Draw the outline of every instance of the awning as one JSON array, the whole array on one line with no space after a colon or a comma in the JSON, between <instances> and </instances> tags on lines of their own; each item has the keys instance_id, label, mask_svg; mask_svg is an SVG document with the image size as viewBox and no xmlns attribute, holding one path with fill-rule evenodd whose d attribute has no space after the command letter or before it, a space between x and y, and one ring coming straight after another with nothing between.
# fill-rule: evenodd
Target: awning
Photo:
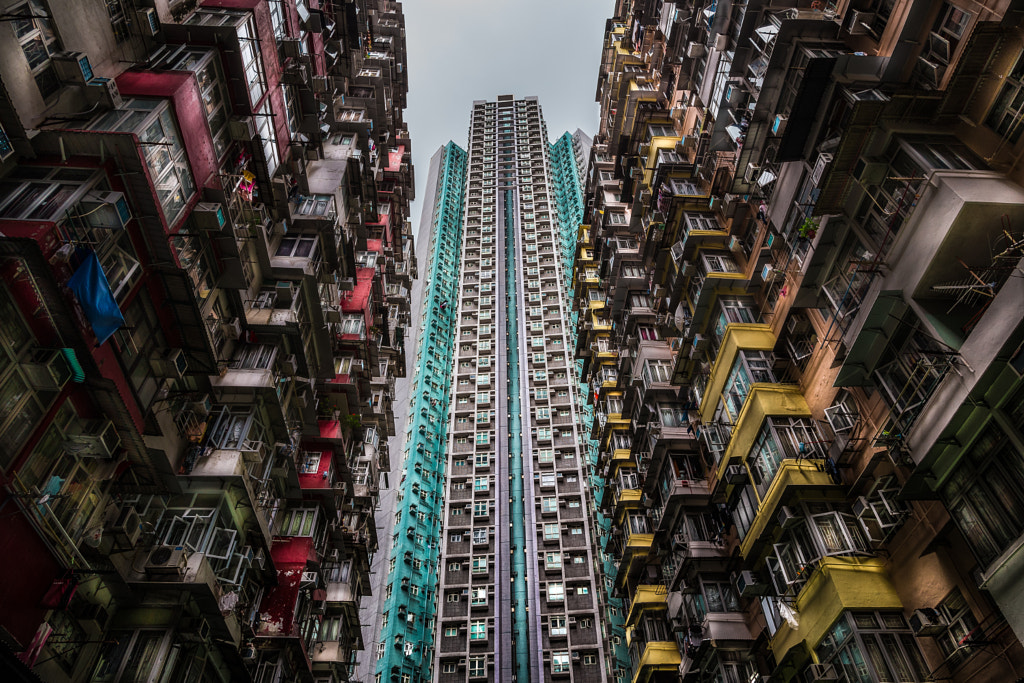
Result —
<instances>
[{"instance_id":1,"label":"awning","mask_svg":"<svg viewBox=\"0 0 1024 683\"><path fill-rule=\"evenodd\" d=\"M769 171L765 171L761 173L757 181L758 186L764 187L775 180L776 176L773 172Z\"/></svg>"},{"instance_id":2,"label":"awning","mask_svg":"<svg viewBox=\"0 0 1024 683\"><path fill-rule=\"evenodd\" d=\"M901 290L888 290L880 293L871 308L863 326L852 345L833 386L866 386L870 384L870 378L875 369L884 361L891 340L900 333L909 306L904 300Z\"/></svg>"},{"instance_id":3,"label":"awning","mask_svg":"<svg viewBox=\"0 0 1024 683\"><path fill-rule=\"evenodd\" d=\"M74 292L85 315L91 324L99 344L104 344L124 323L124 319L111 290L105 274L95 252L90 252L83 262L68 281L68 287Z\"/></svg>"}]
</instances>

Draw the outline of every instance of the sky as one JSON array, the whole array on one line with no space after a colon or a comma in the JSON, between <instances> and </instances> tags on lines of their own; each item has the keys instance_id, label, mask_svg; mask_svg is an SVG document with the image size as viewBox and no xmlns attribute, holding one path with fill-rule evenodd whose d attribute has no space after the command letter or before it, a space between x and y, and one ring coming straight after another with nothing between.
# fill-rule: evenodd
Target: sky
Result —
<instances>
[{"instance_id":1,"label":"sky","mask_svg":"<svg viewBox=\"0 0 1024 683\"><path fill-rule=\"evenodd\" d=\"M409 80L408 107L403 115L411 136L416 177L416 198L411 211L414 234L418 231L430 155L449 140L466 147L471 106L474 100L494 100L499 95L538 96L549 134L554 138L579 128L592 137L596 131L600 111L595 99L605 21L614 11L614 0L402 0L406 22Z\"/></svg>"}]
</instances>

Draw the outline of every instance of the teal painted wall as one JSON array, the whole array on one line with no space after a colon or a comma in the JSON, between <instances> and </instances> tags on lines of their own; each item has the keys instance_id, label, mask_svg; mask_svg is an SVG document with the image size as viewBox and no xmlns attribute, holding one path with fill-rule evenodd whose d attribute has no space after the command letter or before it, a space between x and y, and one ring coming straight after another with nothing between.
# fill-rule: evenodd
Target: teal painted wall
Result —
<instances>
[{"instance_id":1,"label":"teal painted wall","mask_svg":"<svg viewBox=\"0 0 1024 683\"><path fill-rule=\"evenodd\" d=\"M442 528L451 364L455 350L454 319L457 305L467 153L450 141L443 149L434 195L428 268L423 301L424 307L410 393L410 410L406 437L400 496L395 515L393 540L381 604L382 616L380 643L383 653L375 666L382 682L401 681L401 674L409 674L411 683L425 683L432 680L433 649L439 550Z\"/></svg>"}]
</instances>

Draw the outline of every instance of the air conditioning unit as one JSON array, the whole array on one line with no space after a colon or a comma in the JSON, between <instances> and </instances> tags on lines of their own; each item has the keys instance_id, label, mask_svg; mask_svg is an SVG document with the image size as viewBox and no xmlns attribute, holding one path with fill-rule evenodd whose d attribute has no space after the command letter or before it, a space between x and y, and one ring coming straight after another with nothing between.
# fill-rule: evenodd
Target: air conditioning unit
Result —
<instances>
[{"instance_id":1,"label":"air conditioning unit","mask_svg":"<svg viewBox=\"0 0 1024 683\"><path fill-rule=\"evenodd\" d=\"M51 59L59 81L84 85L95 77L88 57L85 53L68 51L53 54Z\"/></svg>"},{"instance_id":2,"label":"air conditioning unit","mask_svg":"<svg viewBox=\"0 0 1024 683\"><path fill-rule=\"evenodd\" d=\"M281 373L286 376L294 376L297 374L298 370L297 360L295 354L290 354L281 361Z\"/></svg>"},{"instance_id":3,"label":"air conditioning unit","mask_svg":"<svg viewBox=\"0 0 1024 683\"><path fill-rule=\"evenodd\" d=\"M275 287L278 302L286 306L290 306L293 301L295 292L295 285L292 281L287 280L283 281L277 281Z\"/></svg>"},{"instance_id":4,"label":"air conditioning unit","mask_svg":"<svg viewBox=\"0 0 1024 683\"><path fill-rule=\"evenodd\" d=\"M235 341L241 337L243 329L240 317L226 319L221 321L220 326L220 331L224 337Z\"/></svg>"},{"instance_id":5,"label":"air conditioning unit","mask_svg":"<svg viewBox=\"0 0 1024 683\"><path fill-rule=\"evenodd\" d=\"M252 117L243 116L232 118L229 122L229 135L233 141L247 142L251 141L256 135L256 130L254 121Z\"/></svg>"},{"instance_id":6,"label":"air conditioning unit","mask_svg":"<svg viewBox=\"0 0 1024 683\"><path fill-rule=\"evenodd\" d=\"M183 377L188 368L187 359L182 349L170 349L163 356L150 360L151 369L156 376L164 378L179 379Z\"/></svg>"},{"instance_id":7,"label":"air conditioning unit","mask_svg":"<svg viewBox=\"0 0 1024 683\"><path fill-rule=\"evenodd\" d=\"M112 529L116 538L121 545L126 544L130 547L134 548L141 534L141 519L133 506L126 506L121 509L119 515L114 524Z\"/></svg>"},{"instance_id":8,"label":"air conditioning unit","mask_svg":"<svg viewBox=\"0 0 1024 683\"><path fill-rule=\"evenodd\" d=\"M136 9L136 18L140 29L146 36L156 36L160 29L159 18L154 8Z\"/></svg>"},{"instance_id":9,"label":"air conditioning unit","mask_svg":"<svg viewBox=\"0 0 1024 683\"><path fill-rule=\"evenodd\" d=\"M911 628L916 635L921 636L933 636L943 632L947 627L946 621L940 612L933 608L923 608L914 611L909 620Z\"/></svg>"},{"instance_id":10,"label":"air conditioning unit","mask_svg":"<svg viewBox=\"0 0 1024 683\"><path fill-rule=\"evenodd\" d=\"M61 389L72 378L72 372L69 364L63 353L59 350L53 349L36 349L21 366L22 373L32 387L37 390L56 391Z\"/></svg>"},{"instance_id":11,"label":"air conditioning unit","mask_svg":"<svg viewBox=\"0 0 1024 683\"><path fill-rule=\"evenodd\" d=\"M312 76L312 88L315 93L325 93L328 89L328 78L325 76Z\"/></svg>"},{"instance_id":12,"label":"air conditioning unit","mask_svg":"<svg viewBox=\"0 0 1024 683\"><path fill-rule=\"evenodd\" d=\"M744 171L744 181L747 183L753 183L757 178L760 172L760 166L757 164L748 164Z\"/></svg>"},{"instance_id":13,"label":"air conditioning unit","mask_svg":"<svg viewBox=\"0 0 1024 683\"><path fill-rule=\"evenodd\" d=\"M86 93L90 102L95 104L99 104L106 109L116 109L123 106L124 100L114 79L105 77L95 77L86 83Z\"/></svg>"},{"instance_id":14,"label":"air conditioning unit","mask_svg":"<svg viewBox=\"0 0 1024 683\"><path fill-rule=\"evenodd\" d=\"M786 327L790 335L797 336L802 336L806 334L810 331L810 321L806 315L800 314L794 312L789 315L786 321Z\"/></svg>"},{"instance_id":15,"label":"air conditioning unit","mask_svg":"<svg viewBox=\"0 0 1024 683\"><path fill-rule=\"evenodd\" d=\"M317 584L318 576L317 572L303 572L301 579L300 584Z\"/></svg>"},{"instance_id":16,"label":"air conditioning unit","mask_svg":"<svg viewBox=\"0 0 1024 683\"><path fill-rule=\"evenodd\" d=\"M226 223L226 218L224 212L223 205L215 202L202 202L197 204L193 210L192 216L198 229L208 232L221 232Z\"/></svg>"},{"instance_id":17,"label":"air conditioning unit","mask_svg":"<svg viewBox=\"0 0 1024 683\"><path fill-rule=\"evenodd\" d=\"M691 262L687 261L683 261L682 265L680 269L680 274L684 277L689 277L695 275L697 269L695 264Z\"/></svg>"},{"instance_id":18,"label":"air conditioning unit","mask_svg":"<svg viewBox=\"0 0 1024 683\"><path fill-rule=\"evenodd\" d=\"M707 347L708 343L708 339L703 335L698 333L699 334L695 334L692 342L694 351L699 353L705 351Z\"/></svg>"},{"instance_id":19,"label":"air conditioning unit","mask_svg":"<svg viewBox=\"0 0 1024 683\"><path fill-rule=\"evenodd\" d=\"M770 282L774 279L776 272L772 264L765 264L762 269L760 274L761 278L765 283Z\"/></svg>"},{"instance_id":20,"label":"air conditioning unit","mask_svg":"<svg viewBox=\"0 0 1024 683\"><path fill-rule=\"evenodd\" d=\"M739 594L744 597L749 597L765 595L768 589L768 585L760 581L758 575L751 571L741 571L738 575L736 581L736 589Z\"/></svg>"},{"instance_id":21,"label":"air conditioning unit","mask_svg":"<svg viewBox=\"0 0 1024 683\"><path fill-rule=\"evenodd\" d=\"M817 158L811 174L811 183L814 185L818 185L828 169L834 157L832 153L820 153Z\"/></svg>"},{"instance_id":22,"label":"air conditioning unit","mask_svg":"<svg viewBox=\"0 0 1024 683\"><path fill-rule=\"evenodd\" d=\"M210 626L208 621L202 617L181 619L178 625L178 631L179 637L183 642L199 643L206 642L210 636Z\"/></svg>"},{"instance_id":23,"label":"air conditioning unit","mask_svg":"<svg viewBox=\"0 0 1024 683\"><path fill-rule=\"evenodd\" d=\"M847 28L848 32L852 35L864 35L869 33L871 24L874 20L875 14L871 12L867 12L851 10L849 21Z\"/></svg>"},{"instance_id":24,"label":"air conditioning unit","mask_svg":"<svg viewBox=\"0 0 1024 683\"><path fill-rule=\"evenodd\" d=\"M302 41L297 38L284 38L281 42L281 47L282 53L285 58L298 58L303 54L302 49Z\"/></svg>"},{"instance_id":25,"label":"air conditioning unit","mask_svg":"<svg viewBox=\"0 0 1024 683\"><path fill-rule=\"evenodd\" d=\"M788 506L781 506L777 512L776 519L778 527L782 529L787 529L793 526L800 521L800 517L793 509Z\"/></svg>"},{"instance_id":26,"label":"air conditioning unit","mask_svg":"<svg viewBox=\"0 0 1024 683\"><path fill-rule=\"evenodd\" d=\"M815 683L840 680L834 668L831 664L811 664L804 670L804 677L805 683Z\"/></svg>"},{"instance_id":27,"label":"air conditioning unit","mask_svg":"<svg viewBox=\"0 0 1024 683\"><path fill-rule=\"evenodd\" d=\"M86 633L87 638L94 639L98 639L105 632L107 624L109 620L109 613L103 605L99 604L89 604L78 613L78 620L80 625Z\"/></svg>"},{"instance_id":28,"label":"air conditioning unit","mask_svg":"<svg viewBox=\"0 0 1024 683\"><path fill-rule=\"evenodd\" d=\"M747 471L745 466L736 464L738 465L730 465L726 467L725 478L726 483L731 485L744 484L747 479Z\"/></svg>"},{"instance_id":29,"label":"air conditioning unit","mask_svg":"<svg viewBox=\"0 0 1024 683\"><path fill-rule=\"evenodd\" d=\"M336 323L340 324L342 321L342 314L340 310L336 308L327 308L324 312L325 322L330 323Z\"/></svg>"},{"instance_id":30,"label":"air conditioning unit","mask_svg":"<svg viewBox=\"0 0 1024 683\"><path fill-rule=\"evenodd\" d=\"M854 166L853 174L857 181L863 185L878 185L884 180L887 167L887 162L868 158L859 158Z\"/></svg>"},{"instance_id":31,"label":"air conditioning unit","mask_svg":"<svg viewBox=\"0 0 1024 683\"><path fill-rule=\"evenodd\" d=\"M350 277L345 278L339 278L338 282L339 290L342 291L352 291L354 288L354 279Z\"/></svg>"},{"instance_id":32,"label":"air conditioning unit","mask_svg":"<svg viewBox=\"0 0 1024 683\"><path fill-rule=\"evenodd\" d=\"M772 124L772 135L781 135L785 129L785 127L788 117L782 114L777 114L774 118Z\"/></svg>"},{"instance_id":33,"label":"air conditioning unit","mask_svg":"<svg viewBox=\"0 0 1024 683\"><path fill-rule=\"evenodd\" d=\"M107 192L93 191L86 194L80 201L78 205L79 216L90 226L96 228L123 229L131 219L131 214L126 198L122 192Z\"/></svg>"},{"instance_id":34,"label":"air conditioning unit","mask_svg":"<svg viewBox=\"0 0 1024 683\"><path fill-rule=\"evenodd\" d=\"M694 42L690 42L687 47L686 54L687 58L696 59L704 56L705 52L705 47L702 43Z\"/></svg>"},{"instance_id":35,"label":"air conditioning unit","mask_svg":"<svg viewBox=\"0 0 1024 683\"><path fill-rule=\"evenodd\" d=\"M81 457L106 458L112 458L120 447L120 438L112 422L106 419L99 419L90 421L82 424L78 433L68 434L67 440L63 443L63 447L66 452Z\"/></svg>"},{"instance_id":36,"label":"air conditioning unit","mask_svg":"<svg viewBox=\"0 0 1024 683\"><path fill-rule=\"evenodd\" d=\"M208 416L212 409L212 401L207 393L197 400L191 402L191 408L193 412Z\"/></svg>"},{"instance_id":37,"label":"air conditioning unit","mask_svg":"<svg viewBox=\"0 0 1024 683\"><path fill-rule=\"evenodd\" d=\"M576 618L574 617L569 617L568 620L568 625L570 625L571 626L576 624Z\"/></svg>"},{"instance_id":38,"label":"air conditioning unit","mask_svg":"<svg viewBox=\"0 0 1024 683\"><path fill-rule=\"evenodd\" d=\"M188 554L183 546L158 546L150 551L145 564L145 573L152 575L173 575L180 576L184 574L188 558Z\"/></svg>"},{"instance_id":39,"label":"air conditioning unit","mask_svg":"<svg viewBox=\"0 0 1024 683\"><path fill-rule=\"evenodd\" d=\"M571 659L574 661L578 661L580 658L580 653L577 651L573 651L571 655Z\"/></svg>"},{"instance_id":40,"label":"air conditioning unit","mask_svg":"<svg viewBox=\"0 0 1024 683\"><path fill-rule=\"evenodd\" d=\"M715 38L714 49L720 52L724 52L728 47L729 38L728 34L719 33L721 34L717 34Z\"/></svg>"},{"instance_id":41,"label":"air conditioning unit","mask_svg":"<svg viewBox=\"0 0 1024 683\"><path fill-rule=\"evenodd\" d=\"M742 250L742 244L739 238L735 236L730 236L728 244L728 250L735 252Z\"/></svg>"},{"instance_id":42,"label":"air conditioning unit","mask_svg":"<svg viewBox=\"0 0 1024 683\"><path fill-rule=\"evenodd\" d=\"M459 658L457 665L460 667L465 668L467 665L467 659L465 658L461 658L460 660Z\"/></svg>"}]
</instances>

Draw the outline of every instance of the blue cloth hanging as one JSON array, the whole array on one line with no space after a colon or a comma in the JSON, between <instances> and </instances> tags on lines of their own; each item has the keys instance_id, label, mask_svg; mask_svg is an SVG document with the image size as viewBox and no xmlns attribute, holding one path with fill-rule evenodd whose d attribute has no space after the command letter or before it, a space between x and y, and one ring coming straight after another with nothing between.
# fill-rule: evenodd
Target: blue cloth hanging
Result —
<instances>
[{"instance_id":1,"label":"blue cloth hanging","mask_svg":"<svg viewBox=\"0 0 1024 683\"><path fill-rule=\"evenodd\" d=\"M84 313L92 326L99 345L105 343L124 323L124 319L111 290L96 253L91 251L68 281L68 286L75 294Z\"/></svg>"}]
</instances>

